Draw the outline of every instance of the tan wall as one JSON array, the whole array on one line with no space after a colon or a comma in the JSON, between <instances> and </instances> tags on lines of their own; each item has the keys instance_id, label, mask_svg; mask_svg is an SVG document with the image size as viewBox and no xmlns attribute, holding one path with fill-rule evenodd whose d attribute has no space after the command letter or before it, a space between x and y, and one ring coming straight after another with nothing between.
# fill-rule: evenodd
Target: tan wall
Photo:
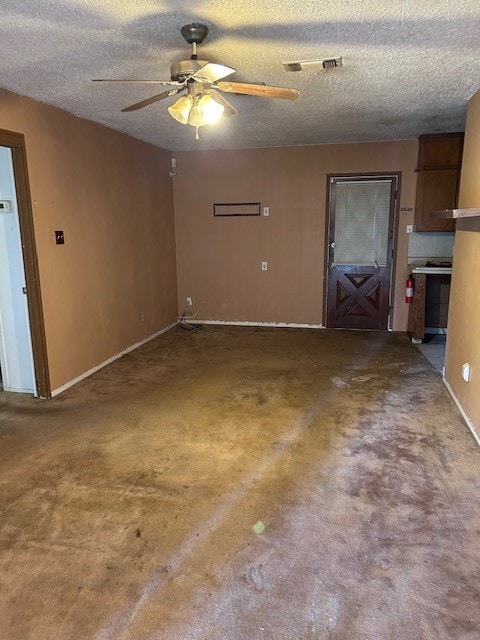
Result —
<instances>
[{"instance_id":1,"label":"tan wall","mask_svg":"<svg viewBox=\"0 0 480 640\"><path fill-rule=\"evenodd\" d=\"M452 282L450 298L445 377L467 415L478 429L480 429L480 267L480 218L458 220L454 251ZM480 90L469 100L459 200L459 208L480 208ZM470 363L472 368L470 382L463 381L461 374L462 363Z\"/></svg>"},{"instance_id":2,"label":"tan wall","mask_svg":"<svg viewBox=\"0 0 480 640\"><path fill-rule=\"evenodd\" d=\"M418 144L416 140L402 141L223 151L185 152L177 154L177 176L174 183L179 308L183 311L186 296L194 297L194 309L201 298L200 319L318 324L323 324L325 224L327 173L402 172L401 207L414 208ZM406 330L408 308L404 301L404 283L407 272L408 243L405 225L413 223L413 212L399 214L395 287L394 330ZM258 202L270 207L270 217L213 218L213 202ZM260 271L260 261L268 261L268 272Z\"/></svg>"},{"instance_id":3,"label":"tan wall","mask_svg":"<svg viewBox=\"0 0 480 640\"><path fill-rule=\"evenodd\" d=\"M52 389L56 388L171 323L176 317L177 303L172 185L169 176L170 153L57 109L5 91L0 91L0 128L25 134L25 138L45 320L48 357ZM54 232L57 228L65 231L65 246L54 245Z\"/></svg>"}]
</instances>

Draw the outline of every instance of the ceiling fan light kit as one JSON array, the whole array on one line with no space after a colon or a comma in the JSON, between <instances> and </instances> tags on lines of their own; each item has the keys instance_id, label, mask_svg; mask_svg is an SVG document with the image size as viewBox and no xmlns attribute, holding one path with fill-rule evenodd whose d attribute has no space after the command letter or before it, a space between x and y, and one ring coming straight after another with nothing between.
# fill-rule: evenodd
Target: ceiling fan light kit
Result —
<instances>
[{"instance_id":1,"label":"ceiling fan light kit","mask_svg":"<svg viewBox=\"0 0 480 640\"><path fill-rule=\"evenodd\" d=\"M218 123L224 112L224 106L216 101L211 95L206 93L202 95L192 94L182 97L169 107L168 111L173 118L182 124L188 124L197 127Z\"/></svg>"},{"instance_id":2,"label":"ceiling fan light kit","mask_svg":"<svg viewBox=\"0 0 480 640\"><path fill-rule=\"evenodd\" d=\"M235 69L228 66L197 59L197 44L201 43L208 33L208 26L198 23L193 23L181 27L181 34L188 43L192 45L192 53L190 59L176 62L171 65L171 81L133 80L114 80L108 79L94 80L98 82L134 82L150 84L171 85L170 89L122 109L123 112L135 111L168 97L173 96L186 90L188 95L180 97L167 111L179 123L196 127L196 138L199 138L198 127L215 124L224 116L236 115L237 111L218 91L271 98L294 100L298 98L299 93L296 89L232 82L221 82L222 79L234 73Z\"/></svg>"},{"instance_id":3,"label":"ceiling fan light kit","mask_svg":"<svg viewBox=\"0 0 480 640\"><path fill-rule=\"evenodd\" d=\"M224 110L223 106L218 104L210 96L206 95L201 98L196 100L193 105L189 115L189 123L193 126L203 126L217 123L220 119Z\"/></svg>"},{"instance_id":4,"label":"ceiling fan light kit","mask_svg":"<svg viewBox=\"0 0 480 640\"><path fill-rule=\"evenodd\" d=\"M193 105L192 101L190 96L182 96L172 105L168 107L168 111L173 118L182 124L188 124L188 120L190 111Z\"/></svg>"}]
</instances>

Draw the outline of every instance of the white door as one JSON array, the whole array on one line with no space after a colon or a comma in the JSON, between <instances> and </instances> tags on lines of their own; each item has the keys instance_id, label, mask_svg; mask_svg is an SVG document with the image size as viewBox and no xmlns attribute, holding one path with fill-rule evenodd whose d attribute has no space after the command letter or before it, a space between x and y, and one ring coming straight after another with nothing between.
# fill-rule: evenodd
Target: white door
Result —
<instances>
[{"instance_id":1,"label":"white door","mask_svg":"<svg viewBox=\"0 0 480 640\"><path fill-rule=\"evenodd\" d=\"M25 278L17 202L11 148L0 147L0 365L4 390L36 394L36 389L27 299L25 292Z\"/></svg>"}]
</instances>

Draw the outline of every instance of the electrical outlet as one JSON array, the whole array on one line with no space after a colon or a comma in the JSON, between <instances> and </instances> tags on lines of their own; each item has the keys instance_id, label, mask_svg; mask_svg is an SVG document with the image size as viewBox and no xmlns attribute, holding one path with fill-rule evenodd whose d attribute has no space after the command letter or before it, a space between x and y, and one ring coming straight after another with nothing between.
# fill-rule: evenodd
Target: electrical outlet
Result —
<instances>
[{"instance_id":1,"label":"electrical outlet","mask_svg":"<svg viewBox=\"0 0 480 640\"><path fill-rule=\"evenodd\" d=\"M269 208L270 207L267 206L263 207L263 216L269 216Z\"/></svg>"},{"instance_id":2,"label":"electrical outlet","mask_svg":"<svg viewBox=\"0 0 480 640\"><path fill-rule=\"evenodd\" d=\"M192 298L187 296L186 301L187 306L192 306Z\"/></svg>"},{"instance_id":3,"label":"electrical outlet","mask_svg":"<svg viewBox=\"0 0 480 640\"><path fill-rule=\"evenodd\" d=\"M268 269L268 263L265 261L264 260L261 264L261 270L263 271L267 271Z\"/></svg>"},{"instance_id":4,"label":"electrical outlet","mask_svg":"<svg viewBox=\"0 0 480 640\"><path fill-rule=\"evenodd\" d=\"M144 312L140 313L140 321L143 322L144 322L144 313L142 313Z\"/></svg>"},{"instance_id":5,"label":"electrical outlet","mask_svg":"<svg viewBox=\"0 0 480 640\"><path fill-rule=\"evenodd\" d=\"M413 225L406 225L406 230L407 234L408 234L413 232Z\"/></svg>"},{"instance_id":6,"label":"electrical outlet","mask_svg":"<svg viewBox=\"0 0 480 640\"><path fill-rule=\"evenodd\" d=\"M471 367L469 363L466 363L462 365L462 377L465 382L469 382L470 381Z\"/></svg>"}]
</instances>

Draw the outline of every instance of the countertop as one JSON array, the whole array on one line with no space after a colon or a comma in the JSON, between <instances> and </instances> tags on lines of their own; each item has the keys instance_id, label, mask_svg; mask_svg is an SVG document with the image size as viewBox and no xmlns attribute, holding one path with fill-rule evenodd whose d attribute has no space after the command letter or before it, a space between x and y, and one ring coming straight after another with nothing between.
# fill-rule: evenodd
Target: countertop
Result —
<instances>
[{"instance_id":1,"label":"countertop","mask_svg":"<svg viewBox=\"0 0 480 640\"><path fill-rule=\"evenodd\" d=\"M439 274L439 275L443 274L445 275L452 274L452 267L443 267L417 266L412 268L412 273L423 274Z\"/></svg>"}]
</instances>

